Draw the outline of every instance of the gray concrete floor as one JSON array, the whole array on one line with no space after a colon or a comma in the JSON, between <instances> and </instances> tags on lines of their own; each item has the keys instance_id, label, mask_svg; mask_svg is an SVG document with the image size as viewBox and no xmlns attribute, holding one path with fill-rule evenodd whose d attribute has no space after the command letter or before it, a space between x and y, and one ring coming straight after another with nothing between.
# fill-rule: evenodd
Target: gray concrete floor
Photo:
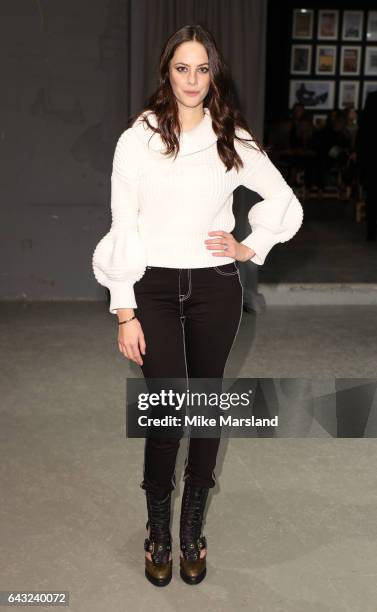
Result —
<instances>
[{"instance_id":1,"label":"gray concrete floor","mask_svg":"<svg viewBox=\"0 0 377 612\"><path fill-rule=\"evenodd\" d=\"M2 559L1 590L69 590L72 612L197 610L272 612L375 612L377 595L376 564L377 443L374 439L291 438L222 439L216 472L217 482L209 497L204 531L208 540L208 576L202 584L192 588L179 579L178 537L179 499L183 489L181 479L187 440L181 443L177 467L177 487L173 501L174 575L171 584L162 590L152 586L144 578L145 496L139 486L143 456L143 440L125 438L124 409L126 376L139 376L139 367L130 364L118 351L116 318L108 313L106 303L1 303L1 492ZM323 377L376 377L376 308L372 306L271 307L258 316L245 313L226 370L226 377Z\"/></svg>"}]
</instances>

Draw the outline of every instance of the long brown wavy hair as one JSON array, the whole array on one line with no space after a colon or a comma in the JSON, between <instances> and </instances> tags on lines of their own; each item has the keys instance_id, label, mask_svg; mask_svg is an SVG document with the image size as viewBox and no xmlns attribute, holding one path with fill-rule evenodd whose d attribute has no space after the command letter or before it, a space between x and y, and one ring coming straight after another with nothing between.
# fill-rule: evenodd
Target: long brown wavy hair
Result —
<instances>
[{"instance_id":1,"label":"long brown wavy hair","mask_svg":"<svg viewBox=\"0 0 377 612\"><path fill-rule=\"evenodd\" d=\"M143 120L152 131L159 134L166 147L164 154L168 156L179 153L179 139L181 132L178 110L178 105L170 83L169 72L169 64L178 46L186 41L198 41L206 48L209 64L210 86L207 94L203 101L203 106L209 109L212 119L212 127L218 138L217 143L218 154L228 170L235 166L237 172L243 163L234 146L234 138L252 148L257 148L263 153L267 152L250 129L245 119L235 104L229 69L218 50L213 36L210 31L201 25L186 25L174 33L167 41L160 56L159 67L159 85L147 100L144 109L141 113L151 111L155 113L158 127L154 128L145 116ZM236 135L235 130L237 126L247 131L251 138L241 138ZM140 113L129 118L129 128L135 122ZM254 141L258 147L246 144Z\"/></svg>"}]
</instances>

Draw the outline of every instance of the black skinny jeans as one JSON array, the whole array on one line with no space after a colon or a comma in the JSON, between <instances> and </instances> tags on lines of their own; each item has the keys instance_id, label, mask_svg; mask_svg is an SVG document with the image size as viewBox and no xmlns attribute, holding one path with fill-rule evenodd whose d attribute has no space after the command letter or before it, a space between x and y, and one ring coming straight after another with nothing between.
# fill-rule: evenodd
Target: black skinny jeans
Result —
<instances>
[{"instance_id":1,"label":"black skinny jeans","mask_svg":"<svg viewBox=\"0 0 377 612\"><path fill-rule=\"evenodd\" d=\"M145 378L223 378L226 363L239 328L242 316L243 292L237 262L212 267L185 269L148 266L142 278L134 284L137 307L136 314L142 326L146 343L146 355L142 355L143 363L141 368ZM180 438L157 438L146 436L145 443L143 477L140 487L162 497L176 486L175 474L176 458L180 443ZM214 470L221 437L207 438L190 437L189 449L185 464L184 480L188 479L193 485L211 488L215 486L216 480Z\"/></svg>"}]
</instances>

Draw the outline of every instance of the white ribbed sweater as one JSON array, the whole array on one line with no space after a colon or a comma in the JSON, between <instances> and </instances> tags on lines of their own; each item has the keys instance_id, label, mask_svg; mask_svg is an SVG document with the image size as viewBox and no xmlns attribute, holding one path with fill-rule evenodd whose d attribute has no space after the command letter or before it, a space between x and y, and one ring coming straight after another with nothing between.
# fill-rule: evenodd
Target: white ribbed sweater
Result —
<instances>
[{"instance_id":1,"label":"white ribbed sweater","mask_svg":"<svg viewBox=\"0 0 377 612\"><path fill-rule=\"evenodd\" d=\"M232 210L233 192L239 185L243 185L259 194L263 199L252 206L248 216L252 232L241 242L257 253L250 260L262 266L268 253L275 244L290 240L300 228L303 218L302 206L268 155L235 140L235 147L245 166L238 172L234 169L227 171L217 152L217 137L212 127L210 111L205 107L203 120L193 129L181 134L179 154L175 160L162 155L164 144L161 138L142 123L140 115L132 127L125 130L118 139L114 155L111 179L111 202L112 222L110 230L98 243L93 254L92 265L96 280L110 290L110 313L115 314L118 308L137 308L133 286L143 275L147 265L174 268L196 268L222 265L234 261L232 257L213 256L204 241L209 238L208 232L212 230L232 231L236 223ZM235 133L244 138L250 138L250 134L238 127ZM149 111L149 122L157 127L155 114Z\"/></svg>"}]
</instances>

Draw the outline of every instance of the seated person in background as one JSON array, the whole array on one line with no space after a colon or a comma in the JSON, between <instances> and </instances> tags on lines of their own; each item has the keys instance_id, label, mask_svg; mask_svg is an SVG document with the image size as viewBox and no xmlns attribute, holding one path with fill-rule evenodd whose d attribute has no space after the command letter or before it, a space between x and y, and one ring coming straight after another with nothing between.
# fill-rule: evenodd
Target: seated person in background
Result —
<instances>
[{"instance_id":1,"label":"seated person in background","mask_svg":"<svg viewBox=\"0 0 377 612\"><path fill-rule=\"evenodd\" d=\"M311 141L313 133L313 129L312 116L306 110L303 104L297 103L293 106L292 113L290 135L290 148L297 153L301 153L311 147Z\"/></svg>"},{"instance_id":2,"label":"seated person in background","mask_svg":"<svg viewBox=\"0 0 377 612\"><path fill-rule=\"evenodd\" d=\"M353 188L356 188L358 181L358 168L357 159L356 144L358 129L358 116L357 111L353 108L348 108L344 110L345 120L344 130L348 138L347 157L342 167L342 181L346 188L346 197L350 197Z\"/></svg>"},{"instance_id":3,"label":"seated person in background","mask_svg":"<svg viewBox=\"0 0 377 612\"><path fill-rule=\"evenodd\" d=\"M311 185L316 185L321 193L325 186L326 175L334 165L334 163L340 163L346 159L347 151L349 144L349 136L344 129L345 121L341 111L333 110L328 116L324 127L316 131L313 136L313 144L316 154L315 160L312 169L312 174L310 178Z\"/></svg>"}]
</instances>

